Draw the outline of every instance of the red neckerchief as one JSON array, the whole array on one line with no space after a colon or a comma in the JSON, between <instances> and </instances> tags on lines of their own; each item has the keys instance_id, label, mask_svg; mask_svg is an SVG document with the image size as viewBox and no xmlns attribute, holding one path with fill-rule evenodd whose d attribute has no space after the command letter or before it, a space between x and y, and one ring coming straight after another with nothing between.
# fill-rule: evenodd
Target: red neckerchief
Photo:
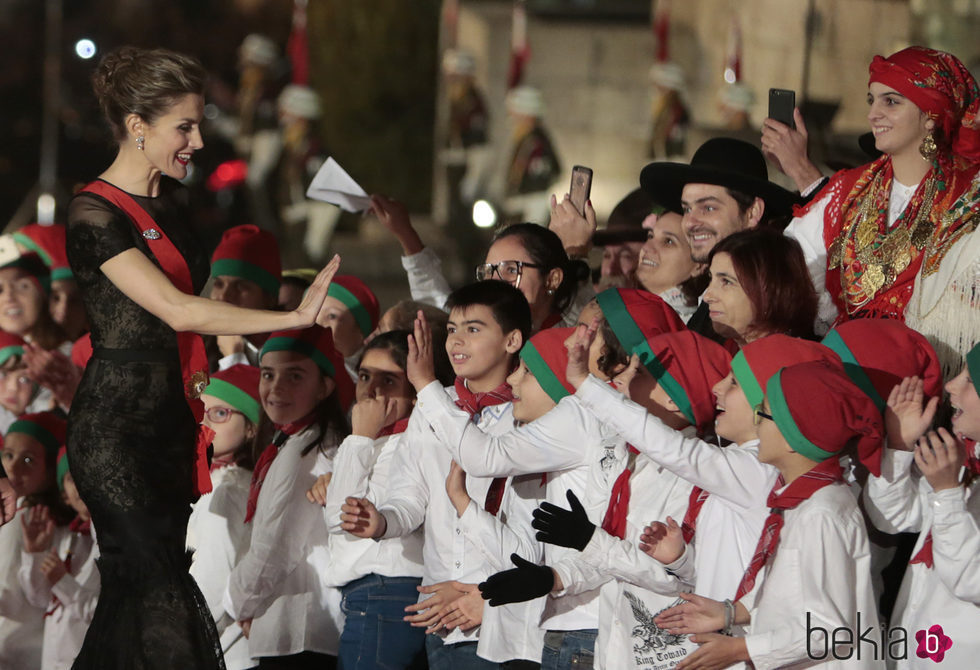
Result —
<instances>
[{"instance_id":1,"label":"red neckerchief","mask_svg":"<svg viewBox=\"0 0 980 670\"><path fill-rule=\"evenodd\" d=\"M282 425L278 425L272 441L263 451L256 464L251 479L244 523L249 523L255 515L259 494L272 463L278 453L281 446L285 443L289 436L294 435L312 424L317 416L312 412L293 423Z\"/></svg>"},{"instance_id":2,"label":"red neckerchief","mask_svg":"<svg viewBox=\"0 0 980 670\"><path fill-rule=\"evenodd\" d=\"M97 180L86 185L81 191L95 194L121 210L141 233L150 251L159 263L162 271L177 289L189 295L196 295L190 270L185 258L149 214L127 193L105 181ZM204 407L200 397L208 383L208 361L202 338L197 333L184 332L176 333L187 402L198 424L203 420ZM208 437L209 428L201 426L196 442L194 481L195 492L199 496L212 490L207 455L207 449L213 437L213 430Z\"/></svg>"},{"instance_id":3,"label":"red neckerchief","mask_svg":"<svg viewBox=\"0 0 980 670\"><path fill-rule=\"evenodd\" d=\"M75 533L87 536L90 536L91 532L91 519L83 520L77 516L69 525L69 530Z\"/></svg>"},{"instance_id":4,"label":"red neckerchief","mask_svg":"<svg viewBox=\"0 0 980 670\"><path fill-rule=\"evenodd\" d=\"M785 510L794 508L812 496L816 491L843 479L843 472L837 457L831 457L796 479L780 495L776 492L785 484L781 475L769 495L767 503L772 511L766 521L755 552L738 587L735 599L736 601L752 590L757 576L770 557L774 554L778 545L780 533L784 521L783 514Z\"/></svg>"},{"instance_id":5,"label":"red neckerchief","mask_svg":"<svg viewBox=\"0 0 980 670\"><path fill-rule=\"evenodd\" d=\"M406 417L382 428L377 437L379 438L402 433L407 429L410 417Z\"/></svg>"},{"instance_id":6,"label":"red neckerchief","mask_svg":"<svg viewBox=\"0 0 980 670\"><path fill-rule=\"evenodd\" d=\"M909 562L910 565L921 563L930 569L934 566L933 551L933 539L931 529L921 548ZM964 466L974 477L980 475L980 460L976 456L975 441L967 439L965 443L967 455L965 459Z\"/></svg>"},{"instance_id":7,"label":"red neckerchief","mask_svg":"<svg viewBox=\"0 0 980 670\"><path fill-rule=\"evenodd\" d=\"M610 500L601 527L604 531L620 539L625 539L626 521L631 493L630 480L634 470L636 457L640 453L631 445L627 444L629 453L626 467L617 478L613 485Z\"/></svg>"},{"instance_id":8,"label":"red neckerchief","mask_svg":"<svg viewBox=\"0 0 980 670\"><path fill-rule=\"evenodd\" d=\"M694 537L696 528L697 520L702 507L709 497L711 493L699 487L694 486L691 491L687 510L681 526L684 542L690 544Z\"/></svg>"},{"instance_id":9,"label":"red neckerchief","mask_svg":"<svg viewBox=\"0 0 980 670\"><path fill-rule=\"evenodd\" d=\"M486 407L502 404L513 400L512 390L509 384L505 382L491 391L475 393L468 389L463 378L457 377L454 384L458 397L455 404L468 413L474 422L478 421L481 412ZM499 477L493 479L486 495L484 509L495 516L499 511L506 484L507 477Z\"/></svg>"}]
</instances>

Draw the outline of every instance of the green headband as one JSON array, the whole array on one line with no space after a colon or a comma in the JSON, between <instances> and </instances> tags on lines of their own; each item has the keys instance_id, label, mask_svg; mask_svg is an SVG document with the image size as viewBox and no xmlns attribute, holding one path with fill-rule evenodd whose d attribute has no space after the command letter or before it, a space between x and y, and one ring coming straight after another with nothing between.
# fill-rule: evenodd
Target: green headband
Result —
<instances>
[{"instance_id":1,"label":"green headband","mask_svg":"<svg viewBox=\"0 0 980 670\"><path fill-rule=\"evenodd\" d=\"M259 402L246 392L234 385L222 379L211 378L209 383L205 390L204 394L213 396L226 402L243 413L248 420L257 425L259 423L261 410Z\"/></svg>"},{"instance_id":2,"label":"green headband","mask_svg":"<svg viewBox=\"0 0 980 670\"><path fill-rule=\"evenodd\" d=\"M332 378L336 377L335 368L326 355L312 344L294 337L279 336L267 340L261 350L260 359L267 353L275 351L289 351L305 355L314 361L323 373Z\"/></svg>"},{"instance_id":3,"label":"green headband","mask_svg":"<svg viewBox=\"0 0 980 670\"><path fill-rule=\"evenodd\" d=\"M37 254L49 269L53 265L53 261L49 254L36 242L31 238L25 234L20 232L16 232L12 234L12 236L16 242Z\"/></svg>"},{"instance_id":4,"label":"green headband","mask_svg":"<svg viewBox=\"0 0 980 670\"><path fill-rule=\"evenodd\" d=\"M767 394L770 410L777 426L791 448L798 453L809 459L819 463L824 461L836 455L821 448L808 439L798 427L792 415L784 395L781 383L781 375L784 368L781 368L776 374L771 377L767 385Z\"/></svg>"},{"instance_id":5,"label":"green headband","mask_svg":"<svg viewBox=\"0 0 980 670\"><path fill-rule=\"evenodd\" d=\"M976 344L966 355L966 364L973 384L979 396L980 394L980 344Z\"/></svg>"},{"instance_id":6,"label":"green headband","mask_svg":"<svg viewBox=\"0 0 980 670\"><path fill-rule=\"evenodd\" d=\"M64 477L69 471L68 457L66 455L57 462L56 471L56 479L59 491L64 491Z\"/></svg>"},{"instance_id":7,"label":"green headband","mask_svg":"<svg viewBox=\"0 0 980 670\"><path fill-rule=\"evenodd\" d=\"M223 258L213 261L211 268L211 276L230 276L239 277L253 282L270 295L278 296L281 281L265 269L243 260L232 258Z\"/></svg>"},{"instance_id":8,"label":"green headband","mask_svg":"<svg viewBox=\"0 0 980 670\"><path fill-rule=\"evenodd\" d=\"M41 425L29 420L20 419L12 423L6 432L8 436L13 433L19 433L29 435L38 441L45 448L46 454L56 456L61 446L60 441L49 431Z\"/></svg>"},{"instance_id":9,"label":"green headband","mask_svg":"<svg viewBox=\"0 0 980 670\"><path fill-rule=\"evenodd\" d=\"M549 367L533 343L528 341L521 350L519 355L534 376L538 383L554 402L558 403L563 398L570 394L553 370Z\"/></svg>"},{"instance_id":10,"label":"green headband","mask_svg":"<svg viewBox=\"0 0 980 670\"><path fill-rule=\"evenodd\" d=\"M351 291L335 282L331 282L328 291L328 296L336 299L345 305L352 314L363 336L367 337L373 330L371 323L371 319L366 308Z\"/></svg>"},{"instance_id":11,"label":"green headband","mask_svg":"<svg viewBox=\"0 0 980 670\"><path fill-rule=\"evenodd\" d=\"M632 349L639 343L645 342L646 338L641 330L629 313L618 290L610 289L603 292L596 296L596 300L605 318L625 349L632 353Z\"/></svg>"},{"instance_id":12,"label":"green headband","mask_svg":"<svg viewBox=\"0 0 980 670\"><path fill-rule=\"evenodd\" d=\"M830 330L821 343L834 351L842 360L845 372L854 384L864 392L874 403L879 410L884 412L887 403L880 395L862 367L857 361L845 342L836 330Z\"/></svg>"},{"instance_id":13,"label":"green headband","mask_svg":"<svg viewBox=\"0 0 980 670\"><path fill-rule=\"evenodd\" d=\"M762 388L748 363L741 349L733 358L731 364L731 368L733 373L749 402L750 407L754 408L758 406L763 402L765 395Z\"/></svg>"},{"instance_id":14,"label":"green headband","mask_svg":"<svg viewBox=\"0 0 980 670\"><path fill-rule=\"evenodd\" d=\"M12 345L0 348L0 367L11 358L15 356L23 356L24 352L24 349L22 345Z\"/></svg>"}]
</instances>

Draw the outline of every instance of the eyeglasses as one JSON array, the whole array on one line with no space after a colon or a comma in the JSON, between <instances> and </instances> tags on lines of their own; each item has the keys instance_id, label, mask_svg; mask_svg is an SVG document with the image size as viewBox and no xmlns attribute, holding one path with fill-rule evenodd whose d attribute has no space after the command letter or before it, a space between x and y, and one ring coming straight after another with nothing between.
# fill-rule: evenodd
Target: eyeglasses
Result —
<instances>
[{"instance_id":1,"label":"eyeglasses","mask_svg":"<svg viewBox=\"0 0 980 670\"><path fill-rule=\"evenodd\" d=\"M763 406L761 403L754 408L753 419L753 423L755 427L761 424L762 419L766 419L774 421L773 416L763 411Z\"/></svg>"},{"instance_id":2,"label":"eyeglasses","mask_svg":"<svg viewBox=\"0 0 980 670\"><path fill-rule=\"evenodd\" d=\"M212 423L219 424L229 421L233 415L238 414L244 416L243 412L231 408L218 406L219 407L212 407L205 410L205 417Z\"/></svg>"},{"instance_id":3,"label":"eyeglasses","mask_svg":"<svg viewBox=\"0 0 980 670\"><path fill-rule=\"evenodd\" d=\"M476 267L476 277L478 281L485 281L493 278L494 274L501 280L510 283L516 288L518 288L524 267L533 268L541 268L541 265L532 263L514 260L508 260L495 263L485 263Z\"/></svg>"}]
</instances>

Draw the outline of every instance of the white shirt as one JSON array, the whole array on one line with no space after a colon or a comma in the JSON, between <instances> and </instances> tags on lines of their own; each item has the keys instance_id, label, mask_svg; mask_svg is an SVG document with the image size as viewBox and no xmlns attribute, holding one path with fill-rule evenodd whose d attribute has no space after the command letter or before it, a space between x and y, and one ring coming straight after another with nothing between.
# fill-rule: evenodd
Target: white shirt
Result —
<instances>
[{"instance_id":1,"label":"white shirt","mask_svg":"<svg viewBox=\"0 0 980 670\"><path fill-rule=\"evenodd\" d=\"M71 552L71 572L64 575L53 586L41 570L41 565L49 551L33 553L23 552L18 577L27 599L33 605L52 613L44 619L43 645L41 670L69 670L81 648L97 604L100 588L100 576L95 563L98 553L93 536L74 533L66 526L56 527L52 546L63 560ZM55 596L61 604L56 607L53 602Z\"/></svg>"},{"instance_id":2,"label":"white shirt","mask_svg":"<svg viewBox=\"0 0 980 670\"><path fill-rule=\"evenodd\" d=\"M690 590L675 577L667 573L664 566L637 549L637 542L643 527L656 520L665 520L669 515L680 522L686 510L691 485L641 454L637 456L630 482L630 494L626 528L623 541L597 527L589 544L580 555L567 558L553 567L565 587L564 593L593 582L593 573L604 581L601 588L599 624L595 658L597 670L617 670L629 668L646 668L668 658L679 659L697 647L683 636L672 636L653 624L653 616L676 603L678 592ZM623 573L616 571L615 564L624 551L630 553L634 550L643 558L642 586L637 586L622 578Z\"/></svg>"},{"instance_id":3,"label":"white shirt","mask_svg":"<svg viewBox=\"0 0 980 670\"><path fill-rule=\"evenodd\" d=\"M450 449L452 456L468 474L488 477L548 473L546 497L549 502L567 508L566 491L571 490L580 499L592 523L600 525L609 497L591 498L588 483L591 468L598 466L605 453L604 445L617 440L616 436L602 429L598 422L571 397L563 398L556 407L540 418L503 434L491 435L453 415L445 399L430 391L432 384L419 392L417 408L440 433L443 444ZM585 630L598 628L598 588L583 593L547 600L541 624L546 630ZM565 557L579 553L575 550L548 544L544 549L545 564L555 565Z\"/></svg>"},{"instance_id":4,"label":"white shirt","mask_svg":"<svg viewBox=\"0 0 980 670\"><path fill-rule=\"evenodd\" d=\"M340 521L341 507L347 497L364 497L374 501L384 501L397 477L395 467L400 452L408 452L407 457L411 457L412 445L405 440L406 432L373 440L362 436L350 435L342 443L334 459L333 475L327 490L324 518L330 534L329 543L331 559L330 569L324 576L327 584L340 587L371 573L394 577L419 577L423 575L422 554L424 535L421 527L404 536L378 541L356 537L342 530Z\"/></svg>"},{"instance_id":5,"label":"white shirt","mask_svg":"<svg viewBox=\"0 0 980 670\"><path fill-rule=\"evenodd\" d=\"M258 498L256 513L252 520L251 542L248 551L230 575L223 603L226 611L237 621L252 619L248 650L253 657L293 655L305 651L336 655L343 622L339 591L324 584L323 579L329 560L327 544L328 536L321 509L306 500L306 492L316 482L318 462L332 462L331 448L326 459L318 458L318 449L313 449L303 457L302 451L318 437L318 427L311 426L287 439L269 468Z\"/></svg>"},{"instance_id":6,"label":"white shirt","mask_svg":"<svg viewBox=\"0 0 980 670\"><path fill-rule=\"evenodd\" d=\"M42 653L42 643L45 608L31 604L27 599L18 577L22 555L23 539L21 523L26 510L19 508L14 518L0 528L0 668L36 668L40 666ZM22 504L24 498L19 498L18 507Z\"/></svg>"},{"instance_id":7,"label":"white shirt","mask_svg":"<svg viewBox=\"0 0 980 670\"><path fill-rule=\"evenodd\" d=\"M875 598L871 584L869 547L863 517L846 484L840 482L821 488L795 508L786 510L778 545L767 566L767 575L759 590L756 606L750 609L750 632L746 637L746 647L756 670L793 667L845 668L884 668L881 648L876 661L869 645L861 642L861 660L857 660L858 636L870 627L870 639L880 639ZM852 631L853 655L849 660L835 660L830 642L818 631L811 632L808 648L807 631L808 615L811 628L823 628L829 637L835 628L846 627ZM848 647L837 646L838 655L847 657Z\"/></svg>"},{"instance_id":8,"label":"white shirt","mask_svg":"<svg viewBox=\"0 0 980 670\"><path fill-rule=\"evenodd\" d=\"M881 477L869 477L865 490L866 509L871 520L880 529L889 533L916 531L921 533L911 556L917 556L929 533L933 532L933 569L920 562L908 566L896 601L892 625L905 628L908 636L908 658L894 665L901 668L933 668L937 665L930 659L921 659L916 656L917 643L914 636L917 631L939 624L955 644L946 653L942 665L955 668L975 667L980 653L980 642L975 634L980 627L980 563L975 549L980 543L976 533L977 521L980 517L980 481L975 480L969 489L959 488L935 493L925 478L912 472L913 452L884 449Z\"/></svg>"},{"instance_id":9,"label":"white shirt","mask_svg":"<svg viewBox=\"0 0 980 670\"><path fill-rule=\"evenodd\" d=\"M479 583L492 573L484 557L463 535L456 512L444 488L452 461L419 410L425 399L420 392L404 438L411 448L399 451L392 469L399 475L383 501L374 501L388 523L383 539L407 536L424 524L423 569L422 584L427 585L453 580L471 584ZM513 423L511 403L505 403L484 408L475 425L495 433L509 430ZM488 477L477 477L467 474L466 486L471 498L483 501L493 479ZM469 631L454 630L444 637L445 645L476 640L482 633L478 627ZM454 388L443 389L435 382L432 393L447 397L455 397ZM429 594L420 594L419 602L429 598ZM469 416L452 406L469 421Z\"/></svg>"},{"instance_id":10,"label":"white shirt","mask_svg":"<svg viewBox=\"0 0 980 670\"><path fill-rule=\"evenodd\" d=\"M232 464L218 469L211 473L213 491L203 495L194 505L188 524L187 545L194 553L190 571L202 592L217 626L228 670L242 670L253 667L258 663L251 658L248 649L248 642L241 633L241 627L224 612L223 597L231 572L248 550L252 524L244 524L251 475L251 471Z\"/></svg>"},{"instance_id":11,"label":"white shirt","mask_svg":"<svg viewBox=\"0 0 980 670\"><path fill-rule=\"evenodd\" d=\"M575 394L581 403L642 453L679 477L711 493L697 516L693 553L690 548L677 564L687 564L687 570L672 564L689 581L694 581L697 593L716 600L732 599L755 550L769 511L767 499L780 474L774 467L760 462L757 457L758 441L721 448L667 427L664 423L608 385L590 375Z\"/></svg>"}]
</instances>

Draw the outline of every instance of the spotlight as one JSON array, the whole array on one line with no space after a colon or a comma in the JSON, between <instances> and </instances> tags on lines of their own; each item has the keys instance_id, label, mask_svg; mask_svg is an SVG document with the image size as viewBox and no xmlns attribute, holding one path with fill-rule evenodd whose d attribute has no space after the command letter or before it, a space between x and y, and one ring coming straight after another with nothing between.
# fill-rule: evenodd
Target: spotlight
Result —
<instances>
[{"instance_id":1,"label":"spotlight","mask_svg":"<svg viewBox=\"0 0 980 670\"><path fill-rule=\"evenodd\" d=\"M75 47L76 55L80 58L86 60L91 59L96 53L96 45L92 40L85 38L76 42Z\"/></svg>"},{"instance_id":2,"label":"spotlight","mask_svg":"<svg viewBox=\"0 0 980 670\"><path fill-rule=\"evenodd\" d=\"M482 199L475 202L472 209L472 218L475 225L480 228L490 228L494 226L497 220L497 213L491 204L487 201Z\"/></svg>"}]
</instances>

